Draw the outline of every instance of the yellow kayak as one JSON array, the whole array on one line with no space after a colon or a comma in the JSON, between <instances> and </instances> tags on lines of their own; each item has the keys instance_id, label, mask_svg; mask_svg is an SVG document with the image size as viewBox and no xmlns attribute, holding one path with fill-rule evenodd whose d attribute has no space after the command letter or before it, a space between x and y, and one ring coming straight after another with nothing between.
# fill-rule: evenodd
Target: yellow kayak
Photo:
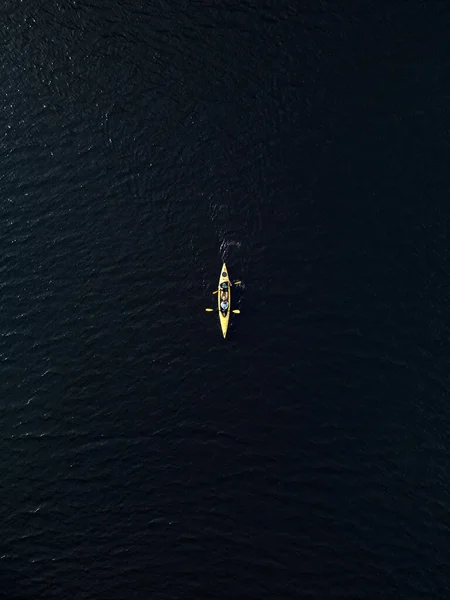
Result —
<instances>
[{"instance_id":1,"label":"yellow kayak","mask_svg":"<svg viewBox=\"0 0 450 600\"><path fill-rule=\"evenodd\" d=\"M219 280L218 291L218 307L220 323L224 339L226 336L228 327L231 308L231 283L226 265L224 262L223 264Z\"/></svg>"}]
</instances>

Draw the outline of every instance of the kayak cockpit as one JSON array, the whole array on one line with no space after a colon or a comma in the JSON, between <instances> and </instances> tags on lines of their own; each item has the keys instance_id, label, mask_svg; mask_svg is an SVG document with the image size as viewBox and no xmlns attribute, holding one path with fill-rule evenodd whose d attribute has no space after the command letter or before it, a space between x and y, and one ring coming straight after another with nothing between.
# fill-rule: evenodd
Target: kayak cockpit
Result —
<instances>
[{"instance_id":1,"label":"kayak cockpit","mask_svg":"<svg viewBox=\"0 0 450 600\"><path fill-rule=\"evenodd\" d=\"M227 282L222 282L220 286L220 294L219 298L220 306L220 311L224 317L226 317L228 313L229 309L229 287Z\"/></svg>"}]
</instances>

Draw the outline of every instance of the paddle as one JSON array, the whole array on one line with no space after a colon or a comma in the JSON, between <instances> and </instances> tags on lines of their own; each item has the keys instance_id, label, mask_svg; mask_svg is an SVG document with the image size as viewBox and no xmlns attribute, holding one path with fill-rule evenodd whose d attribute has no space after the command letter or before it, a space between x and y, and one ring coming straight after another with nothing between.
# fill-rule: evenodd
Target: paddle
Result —
<instances>
[{"instance_id":1,"label":"paddle","mask_svg":"<svg viewBox=\"0 0 450 600\"><path fill-rule=\"evenodd\" d=\"M235 283L234 281L232 285L230 281L230 286L233 285L238 285L242 284L242 281L235 281ZM212 292L213 295L218 293L218 290L216 290Z\"/></svg>"},{"instance_id":2,"label":"paddle","mask_svg":"<svg viewBox=\"0 0 450 600\"><path fill-rule=\"evenodd\" d=\"M242 312L238 309L237 309L230 311L236 314L240 314ZM213 312L218 309L206 308L205 311L208 312Z\"/></svg>"}]
</instances>

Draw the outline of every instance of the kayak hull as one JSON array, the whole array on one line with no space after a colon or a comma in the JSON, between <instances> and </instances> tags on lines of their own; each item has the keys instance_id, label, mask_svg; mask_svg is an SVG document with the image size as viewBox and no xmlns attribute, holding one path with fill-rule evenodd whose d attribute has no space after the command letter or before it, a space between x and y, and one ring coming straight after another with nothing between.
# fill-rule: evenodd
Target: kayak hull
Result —
<instances>
[{"instance_id":1,"label":"kayak hull","mask_svg":"<svg viewBox=\"0 0 450 600\"><path fill-rule=\"evenodd\" d=\"M222 332L224 338L226 338L228 327L230 315L231 307L231 282L229 278L228 270L225 263L223 263L219 279L218 290L218 307L219 319ZM221 286L223 283L227 283L228 289L228 307L226 311L221 308Z\"/></svg>"}]
</instances>

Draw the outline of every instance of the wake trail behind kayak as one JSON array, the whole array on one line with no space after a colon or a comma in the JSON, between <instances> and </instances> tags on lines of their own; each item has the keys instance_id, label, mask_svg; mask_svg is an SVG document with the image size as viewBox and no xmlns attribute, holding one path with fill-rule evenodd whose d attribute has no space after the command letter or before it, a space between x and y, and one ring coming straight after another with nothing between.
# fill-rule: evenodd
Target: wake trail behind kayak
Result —
<instances>
[{"instance_id":1,"label":"wake trail behind kayak","mask_svg":"<svg viewBox=\"0 0 450 600\"><path fill-rule=\"evenodd\" d=\"M242 242L235 240L228 240L226 239L221 242L220 247L220 254L223 262L228 262L226 261L232 260L234 254L239 251L242 246Z\"/></svg>"}]
</instances>

